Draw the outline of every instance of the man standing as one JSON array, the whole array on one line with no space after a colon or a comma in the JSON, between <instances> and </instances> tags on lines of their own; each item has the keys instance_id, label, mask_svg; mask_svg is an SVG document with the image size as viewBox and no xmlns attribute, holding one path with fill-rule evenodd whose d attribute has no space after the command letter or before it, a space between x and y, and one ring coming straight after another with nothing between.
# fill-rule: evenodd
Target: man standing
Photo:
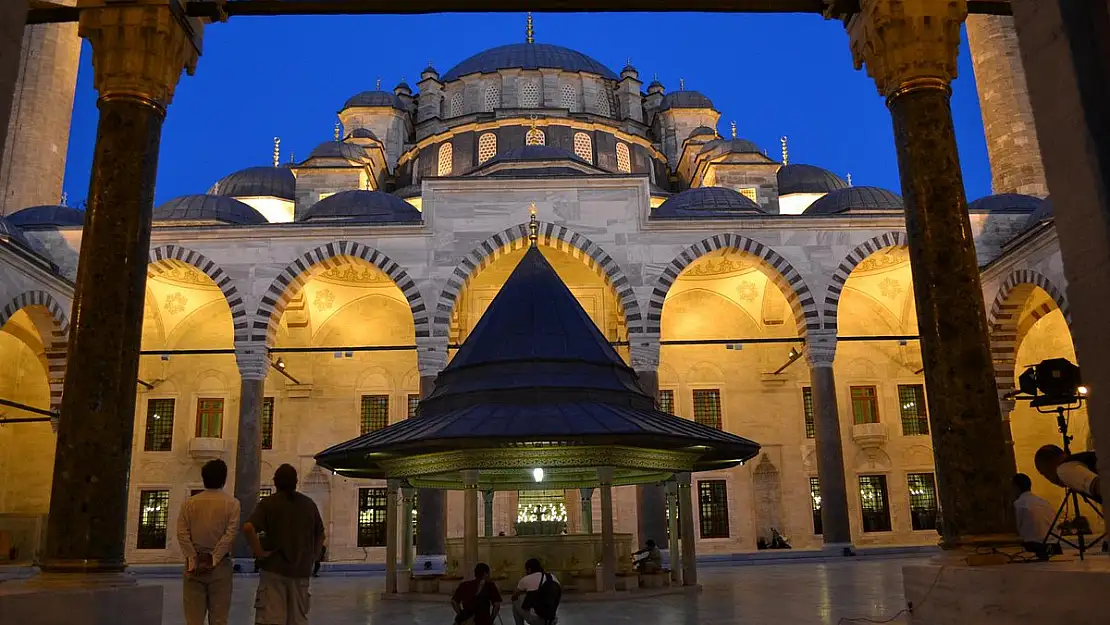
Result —
<instances>
[{"instance_id":1,"label":"man standing","mask_svg":"<svg viewBox=\"0 0 1110 625\"><path fill-rule=\"evenodd\" d=\"M177 539L186 560L183 588L183 606L186 625L204 625L207 616L208 625L227 625L232 594L233 568L231 560L226 557L238 530L240 506L238 501L224 491L228 470L224 461L217 459L206 463L201 470L205 490L191 497L181 507L177 527Z\"/></svg>"},{"instance_id":2,"label":"man standing","mask_svg":"<svg viewBox=\"0 0 1110 625\"><path fill-rule=\"evenodd\" d=\"M259 580L255 604L256 610L255 623L259 625L306 625L309 608L309 585L314 566L322 550L324 541L324 527L317 507L313 500L297 491L297 472L290 464L282 464L274 473L273 483L277 492L261 500L242 529L257 561ZM259 533L265 533L265 546L260 539Z\"/></svg>"}]
</instances>

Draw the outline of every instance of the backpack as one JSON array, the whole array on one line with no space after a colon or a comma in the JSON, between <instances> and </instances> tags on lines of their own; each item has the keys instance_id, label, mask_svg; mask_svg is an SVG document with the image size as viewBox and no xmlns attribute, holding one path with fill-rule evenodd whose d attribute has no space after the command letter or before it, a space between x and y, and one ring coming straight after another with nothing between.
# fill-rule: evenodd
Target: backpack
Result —
<instances>
[{"instance_id":1,"label":"backpack","mask_svg":"<svg viewBox=\"0 0 1110 625\"><path fill-rule=\"evenodd\" d=\"M561 600L562 591L561 586L550 574L544 573L537 591L532 607L537 616L549 621L555 618L558 607Z\"/></svg>"}]
</instances>

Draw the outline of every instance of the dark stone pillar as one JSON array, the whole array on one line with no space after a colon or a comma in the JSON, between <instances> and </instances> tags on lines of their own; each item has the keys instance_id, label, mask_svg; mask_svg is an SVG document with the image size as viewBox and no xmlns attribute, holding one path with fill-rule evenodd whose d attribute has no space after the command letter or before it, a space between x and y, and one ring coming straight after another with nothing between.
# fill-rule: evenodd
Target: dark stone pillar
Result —
<instances>
[{"instance_id":1,"label":"dark stone pillar","mask_svg":"<svg viewBox=\"0 0 1110 625\"><path fill-rule=\"evenodd\" d=\"M446 538L446 512L445 491L437 489L417 489L417 520L418 526L416 550L418 556L437 556L446 554L445 542ZM422 376L420 381L421 389L421 397L427 397L434 389L435 376Z\"/></svg>"},{"instance_id":2,"label":"dark stone pillar","mask_svg":"<svg viewBox=\"0 0 1110 625\"><path fill-rule=\"evenodd\" d=\"M809 331L806 339L805 352L810 368L815 427L815 437L821 501L822 538L826 548L843 553L845 549L851 550L852 542L848 503L848 493L845 475L841 424L839 416L833 362L835 357L836 341L835 331Z\"/></svg>"},{"instance_id":3,"label":"dark stone pillar","mask_svg":"<svg viewBox=\"0 0 1110 625\"><path fill-rule=\"evenodd\" d=\"M676 474L677 484L677 502L679 517L679 529L681 536L681 552L682 582L684 586L696 586L698 582L696 558L696 534L694 524L692 508L693 504L691 477L690 473Z\"/></svg>"},{"instance_id":4,"label":"dark stone pillar","mask_svg":"<svg viewBox=\"0 0 1110 625\"><path fill-rule=\"evenodd\" d=\"M265 348L257 347L237 350L236 355L241 377L239 415L235 464L234 494L240 505L240 527L244 524L254 510L258 502L261 480L261 411L264 392L265 379L269 368L269 356ZM252 553L244 538L240 535L236 540L233 553L236 558L250 558Z\"/></svg>"},{"instance_id":5,"label":"dark stone pillar","mask_svg":"<svg viewBox=\"0 0 1110 625\"><path fill-rule=\"evenodd\" d=\"M637 485L637 516L639 540L642 545L647 539L655 540L658 545L664 544L667 530L665 487L661 484ZM636 371L642 388L658 402L658 373L655 369Z\"/></svg>"}]
</instances>

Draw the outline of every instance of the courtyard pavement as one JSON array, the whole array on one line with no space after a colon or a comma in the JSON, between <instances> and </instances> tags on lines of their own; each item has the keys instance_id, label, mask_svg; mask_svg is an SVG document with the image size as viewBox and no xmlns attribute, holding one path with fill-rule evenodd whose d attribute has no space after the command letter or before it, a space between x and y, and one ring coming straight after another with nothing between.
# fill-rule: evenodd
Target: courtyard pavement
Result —
<instances>
[{"instance_id":1,"label":"courtyard pavement","mask_svg":"<svg viewBox=\"0 0 1110 625\"><path fill-rule=\"evenodd\" d=\"M796 563L703 567L699 573L704 591L697 595L677 595L606 602L565 600L559 611L559 625L602 625L612 623L631 623L638 625L839 625L840 619L863 617L880 620L889 618L904 607L901 567L914 559L874 559L823 563ZM310 625L448 625L453 615L445 599L440 603L383 600L379 597L385 580L382 576L328 577L313 579ZM229 625L249 625L253 623L253 595L257 580L252 576L236 577ZM147 578L139 583L162 586L165 590L163 625L182 625L180 580ZM503 611L504 625L512 625L511 611ZM906 623L903 616L891 623Z\"/></svg>"}]
</instances>

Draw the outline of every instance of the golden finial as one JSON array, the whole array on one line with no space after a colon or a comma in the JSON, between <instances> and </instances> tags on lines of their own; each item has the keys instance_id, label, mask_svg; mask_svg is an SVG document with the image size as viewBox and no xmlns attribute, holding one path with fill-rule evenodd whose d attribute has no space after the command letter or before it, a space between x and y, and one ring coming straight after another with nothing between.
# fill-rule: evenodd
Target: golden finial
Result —
<instances>
[{"instance_id":1,"label":"golden finial","mask_svg":"<svg viewBox=\"0 0 1110 625\"><path fill-rule=\"evenodd\" d=\"M680 78L680 91L684 91L685 87L684 84L684 78Z\"/></svg>"},{"instance_id":2,"label":"golden finial","mask_svg":"<svg viewBox=\"0 0 1110 625\"><path fill-rule=\"evenodd\" d=\"M337 120L334 126L334 139L337 143L340 141L341 123Z\"/></svg>"},{"instance_id":3,"label":"golden finial","mask_svg":"<svg viewBox=\"0 0 1110 625\"><path fill-rule=\"evenodd\" d=\"M526 43L530 44L534 43L534 30L532 13L527 11L526 26Z\"/></svg>"},{"instance_id":4,"label":"golden finial","mask_svg":"<svg viewBox=\"0 0 1110 625\"><path fill-rule=\"evenodd\" d=\"M274 137L273 158L273 163L274 167L278 167L280 164L280 143L281 141L279 137Z\"/></svg>"},{"instance_id":5,"label":"golden finial","mask_svg":"<svg viewBox=\"0 0 1110 625\"><path fill-rule=\"evenodd\" d=\"M536 130L537 128L537 122L538 116L534 115L530 115L530 129L532 130Z\"/></svg>"},{"instance_id":6,"label":"golden finial","mask_svg":"<svg viewBox=\"0 0 1110 625\"><path fill-rule=\"evenodd\" d=\"M738 138L737 137L737 126L735 121L731 121L730 123L731 137L734 139Z\"/></svg>"},{"instance_id":7,"label":"golden finial","mask_svg":"<svg viewBox=\"0 0 1110 625\"><path fill-rule=\"evenodd\" d=\"M535 203L533 201L530 206L529 236L530 246L534 247L537 243L538 237L538 232L537 211Z\"/></svg>"},{"instance_id":8,"label":"golden finial","mask_svg":"<svg viewBox=\"0 0 1110 625\"><path fill-rule=\"evenodd\" d=\"M784 166L788 164L788 137L784 135L785 136L780 137L781 146L782 154L782 162Z\"/></svg>"},{"instance_id":9,"label":"golden finial","mask_svg":"<svg viewBox=\"0 0 1110 625\"><path fill-rule=\"evenodd\" d=\"M847 183L850 188L852 185L852 174L849 172L847 175Z\"/></svg>"}]
</instances>

